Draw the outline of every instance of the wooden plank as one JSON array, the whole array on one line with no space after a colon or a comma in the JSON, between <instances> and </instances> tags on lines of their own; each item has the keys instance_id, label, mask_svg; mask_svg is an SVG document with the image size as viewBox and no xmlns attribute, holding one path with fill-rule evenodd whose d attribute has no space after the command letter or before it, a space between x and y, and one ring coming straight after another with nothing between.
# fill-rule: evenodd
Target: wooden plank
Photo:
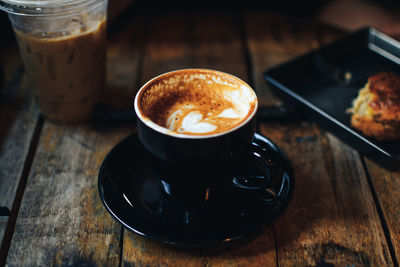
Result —
<instances>
[{"instance_id":1,"label":"wooden plank","mask_svg":"<svg viewBox=\"0 0 400 267\"><path fill-rule=\"evenodd\" d=\"M45 121L22 202L6 264L12 266L118 266L120 260L121 246L121 226L114 221L103 206L98 193L97 178L99 168L106 154L123 138L136 130L131 124L120 125L90 124L62 126ZM116 42L113 41L113 35L110 36L108 59L111 66L108 70L109 88L115 88L116 83L123 97L116 96L111 102L128 96L132 101L136 88L131 85L137 83L131 76L136 77L134 67L140 53L134 50L139 49L138 44L140 40L134 38L140 36L141 22L134 20L118 29L124 33L116 32ZM119 63L130 68L129 71L112 67ZM130 78L120 77L120 73L130 73ZM114 105L104 100L104 104Z\"/></svg>"},{"instance_id":2,"label":"wooden plank","mask_svg":"<svg viewBox=\"0 0 400 267\"><path fill-rule=\"evenodd\" d=\"M281 63L314 49L318 48L321 41L326 43L335 39L342 35L339 31L333 30L326 26L325 27L319 26L308 21L262 12L264 13L248 13L245 18L247 19L246 32L248 49L251 51L250 55L253 71L252 75L261 106L277 105L281 104L280 100L276 98L264 79L263 74L267 69ZM316 32L320 33L317 37L310 38L310 27ZM328 29L330 30L329 34L322 34Z\"/></svg>"},{"instance_id":3,"label":"wooden plank","mask_svg":"<svg viewBox=\"0 0 400 267\"><path fill-rule=\"evenodd\" d=\"M335 266L387 266L392 264L388 247L365 175L362 165L358 158L358 152L346 146L334 137L320 132L316 125L305 122L302 127L287 128L274 125L265 126L263 131L276 141L287 154L292 161L297 179L296 188L292 204L285 213L275 225L276 233L279 265L315 265L325 263L329 263Z\"/></svg>"},{"instance_id":4,"label":"wooden plank","mask_svg":"<svg viewBox=\"0 0 400 267\"><path fill-rule=\"evenodd\" d=\"M27 87L24 83L25 78L19 57L17 47L13 46L8 53L2 50L2 63L6 76L5 87L1 89L3 91L0 97L1 104L0 107L0 170L0 206L6 207L11 210L18 184L21 177L24 162L28 151L36 120L35 114L30 114L32 107L32 103L28 101L25 94Z\"/></svg>"},{"instance_id":5,"label":"wooden plank","mask_svg":"<svg viewBox=\"0 0 400 267\"><path fill-rule=\"evenodd\" d=\"M3 128L1 130L4 135L1 140L0 155L0 206L6 207L11 211L15 196L15 195L22 173L24 164L29 148L37 120L37 114L32 114L30 109L32 109L32 102L28 102L23 99L17 99L8 99L6 103L2 104L0 109L0 121ZM18 101L20 104L18 107Z\"/></svg>"},{"instance_id":6,"label":"wooden plank","mask_svg":"<svg viewBox=\"0 0 400 267\"><path fill-rule=\"evenodd\" d=\"M44 266L83 265L83 264L101 266L105 265L114 266L119 263L119 250L120 226L112 220L101 204L97 188L97 176L99 167L107 152L120 140L129 133L129 130L115 132L108 134L101 135L86 126L60 126L47 122L44 126L32 167L18 217L13 238L7 260L7 264L11 266L30 265Z\"/></svg>"},{"instance_id":7,"label":"wooden plank","mask_svg":"<svg viewBox=\"0 0 400 267\"><path fill-rule=\"evenodd\" d=\"M284 266L312 266L326 264L337 266L385 266L393 265L389 250L374 202L358 152L348 147L310 122L296 123L265 122L260 125L261 133L269 137L287 153L293 165L296 177L296 186L293 200L287 209L275 224L275 230L278 264ZM274 16L265 16L265 14L252 13L247 16L246 25L249 46L254 64L254 76L259 77L266 68L318 47L321 40L325 42L331 40L328 36L318 36L319 31L315 31L315 26L299 21L293 23ZM266 104L276 102L268 100L272 95L262 79L256 79L256 88L263 88L262 96ZM267 29L261 37L258 29ZM332 32L332 39L337 38L337 32Z\"/></svg>"},{"instance_id":8,"label":"wooden plank","mask_svg":"<svg viewBox=\"0 0 400 267\"><path fill-rule=\"evenodd\" d=\"M107 87L100 102L105 105L117 108L128 108L132 109L133 105L133 100L135 93L138 89L139 84L138 70L142 60L142 56L144 33L144 26L143 19L140 15L136 15L134 19L131 18L130 14L126 14L109 27L112 32L107 44ZM120 25L124 25L122 30Z\"/></svg>"},{"instance_id":9,"label":"wooden plank","mask_svg":"<svg viewBox=\"0 0 400 267\"><path fill-rule=\"evenodd\" d=\"M125 11L123 10L130 10L129 7L133 4L134 0L121 0L117 1L109 1L108 4L108 12L107 10L108 21L112 23L113 21L117 20L120 15Z\"/></svg>"},{"instance_id":10,"label":"wooden plank","mask_svg":"<svg viewBox=\"0 0 400 267\"><path fill-rule=\"evenodd\" d=\"M8 221L8 216L0 216L0 239L2 240L5 233Z\"/></svg>"},{"instance_id":11,"label":"wooden plank","mask_svg":"<svg viewBox=\"0 0 400 267\"><path fill-rule=\"evenodd\" d=\"M188 17L181 13L173 13L169 15L165 15L161 13L159 13L147 17L146 33L143 66L142 65L140 84L143 84L157 75L173 70L193 67L193 62L191 58L190 50L188 48L190 45L189 35L190 24L186 23Z\"/></svg>"},{"instance_id":12,"label":"wooden plank","mask_svg":"<svg viewBox=\"0 0 400 267\"><path fill-rule=\"evenodd\" d=\"M5 80L0 92L0 138L0 207L6 208L16 214L17 210L13 210L13 205L16 198L17 190L21 180L25 163L27 158L38 116L32 96L27 91L26 79L21 62L17 45L12 42L8 47L4 47L0 52L0 58ZM2 250L0 254L0 265L4 260L5 255L10 241L10 235L3 240L7 225L8 220L8 216L0 217L0 241Z\"/></svg>"},{"instance_id":13,"label":"wooden plank","mask_svg":"<svg viewBox=\"0 0 400 267\"><path fill-rule=\"evenodd\" d=\"M234 75L249 83L249 78L244 50L241 33L242 19L240 16L234 14L216 13L199 13L191 15L188 22L192 27L190 33L190 48L193 66L201 68L216 69Z\"/></svg>"},{"instance_id":14,"label":"wooden plank","mask_svg":"<svg viewBox=\"0 0 400 267\"><path fill-rule=\"evenodd\" d=\"M156 242L139 237L131 233L124 232L124 244L122 265L125 266L276 266L272 228L266 228L258 237L249 243L239 247L235 246L233 248L217 249L214 252L206 249L182 249L170 247Z\"/></svg>"},{"instance_id":15,"label":"wooden plank","mask_svg":"<svg viewBox=\"0 0 400 267\"><path fill-rule=\"evenodd\" d=\"M156 75L170 70L189 67L211 68L227 72L249 81L247 73L243 44L240 39L241 35L236 16L223 15L220 13L196 14L182 15L157 15L149 18L149 26L142 73L142 83ZM129 232L125 232L124 239L122 266L210 266L214 265L221 266L276 266L273 230L269 227L253 241L241 247L218 252L195 250L190 252L166 246L143 238ZM167 29L174 29L173 33Z\"/></svg>"},{"instance_id":16,"label":"wooden plank","mask_svg":"<svg viewBox=\"0 0 400 267\"><path fill-rule=\"evenodd\" d=\"M366 164L375 193L385 221L387 225L389 237L391 240L397 261L400 262L400 190L399 192L400 184L400 169L395 171L389 171L382 168L372 161L367 158L365 158Z\"/></svg>"}]
</instances>

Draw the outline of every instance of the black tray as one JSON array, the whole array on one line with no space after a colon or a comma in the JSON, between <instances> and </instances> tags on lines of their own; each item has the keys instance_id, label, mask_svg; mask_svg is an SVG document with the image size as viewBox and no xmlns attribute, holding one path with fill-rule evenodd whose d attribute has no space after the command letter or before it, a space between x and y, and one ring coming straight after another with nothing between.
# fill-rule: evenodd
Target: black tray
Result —
<instances>
[{"instance_id":1,"label":"black tray","mask_svg":"<svg viewBox=\"0 0 400 267\"><path fill-rule=\"evenodd\" d=\"M350 125L350 114L346 113L347 109L351 107L353 99L357 97L359 89L365 85L368 77L380 71L391 71L400 75L400 43L374 28L364 28L337 41L285 63L267 70L264 74L264 78L282 98L286 105L296 105L300 108L304 108L304 111L324 127L336 135L342 140L355 148L382 166L390 170L400 168L400 140L380 142L373 138L366 137Z\"/></svg>"}]
</instances>

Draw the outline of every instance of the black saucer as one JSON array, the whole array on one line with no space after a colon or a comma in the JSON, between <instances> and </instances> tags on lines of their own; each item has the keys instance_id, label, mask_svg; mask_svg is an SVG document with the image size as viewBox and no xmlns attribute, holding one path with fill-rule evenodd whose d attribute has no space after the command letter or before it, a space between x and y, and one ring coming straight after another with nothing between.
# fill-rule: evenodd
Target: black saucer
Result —
<instances>
[{"instance_id":1,"label":"black saucer","mask_svg":"<svg viewBox=\"0 0 400 267\"><path fill-rule=\"evenodd\" d=\"M286 207L292 197L294 186L294 177L290 163L278 147L268 139L258 134L254 138L253 144L260 147L263 152L263 159L269 162L270 170L271 188L265 191L243 190L233 184L227 184L223 191L219 191L219 198L205 208L193 211L186 210L175 205L166 199L162 193L159 178L150 165L151 157L141 144L136 134L128 137L115 146L105 159L100 168L98 182L100 196L103 203L114 219L130 230L142 236L168 244L189 247L201 245L225 244L232 241L242 240L255 234L265 226L273 222ZM257 160L248 160L242 163L240 179L244 179L243 174L257 178Z\"/></svg>"}]
</instances>

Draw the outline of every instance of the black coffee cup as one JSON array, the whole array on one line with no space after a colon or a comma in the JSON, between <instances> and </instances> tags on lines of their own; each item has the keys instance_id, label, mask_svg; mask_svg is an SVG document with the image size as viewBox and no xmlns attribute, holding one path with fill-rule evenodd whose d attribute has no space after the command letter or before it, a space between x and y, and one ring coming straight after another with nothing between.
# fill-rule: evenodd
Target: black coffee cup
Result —
<instances>
[{"instance_id":1,"label":"black coffee cup","mask_svg":"<svg viewBox=\"0 0 400 267\"><path fill-rule=\"evenodd\" d=\"M141 143L154 157L153 162L154 170L159 172L161 186L167 197L184 207L197 207L210 199L210 194L231 182L233 166L240 155L250 147L255 133L256 125L256 114L258 106L257 96L250 86L238 78L229 74L214 70L202 69L185 69L169 72L155 77L142 86L135 97L134 108L137 116L138 136ZM237 181L233 183L238 187L251 190L265 188L268 178L266 174L265 180L260 185L248 186Z\"/></svg>"}]
</instances>

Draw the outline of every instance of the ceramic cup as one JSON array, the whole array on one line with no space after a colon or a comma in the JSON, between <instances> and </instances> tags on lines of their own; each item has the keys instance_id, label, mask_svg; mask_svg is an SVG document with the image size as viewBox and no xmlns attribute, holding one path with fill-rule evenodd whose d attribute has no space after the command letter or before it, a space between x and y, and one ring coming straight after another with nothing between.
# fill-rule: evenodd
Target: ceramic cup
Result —
<instances>
[{"instance_id":1,"label":"ceramic cup","mask_svg":"<svg viewBox=\"0 0 400 267\"><path fill-rule=\"evenodd\" d=\"M237 179L232 183L234 166L243 153L248 154L253 139L256 127L256 114L258 106L257 96L251 87L235 76L215 70L201 69L184 69L170 72L155 77L142 86L134 99L134 108L137 116L138 136L141 143L154 157L153 164L155 171L159 172L161 186L165 195L180 205L187 207L196 207L200 204L207 203L217 189L226 186L230 183L238 187L250 190L259 190L267 185L268 175L263 175L262 183L250 185L241 182Z\"/></svg>"}]
</instances>

